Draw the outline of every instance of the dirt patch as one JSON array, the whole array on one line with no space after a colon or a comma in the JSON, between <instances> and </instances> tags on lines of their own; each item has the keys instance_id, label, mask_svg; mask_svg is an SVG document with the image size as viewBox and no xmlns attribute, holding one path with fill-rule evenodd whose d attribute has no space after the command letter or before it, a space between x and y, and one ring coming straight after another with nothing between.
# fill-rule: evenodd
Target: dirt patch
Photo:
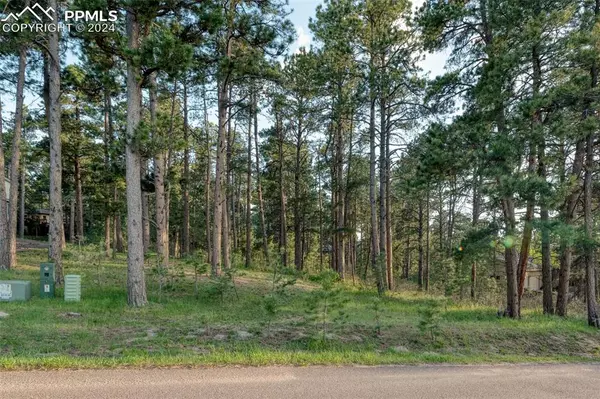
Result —
<instances>
[{"instance_id":1,"label":"dirt patch","mask_svg":"<svg viewBox=\"0 0 600 399\"><path fill-rule=\"evenodd\" d=\"M31 240L27 239L17 239L17 251L23 251L35 249L48 249L48 243L44 241Z\"/></svg>"}]
</instances>

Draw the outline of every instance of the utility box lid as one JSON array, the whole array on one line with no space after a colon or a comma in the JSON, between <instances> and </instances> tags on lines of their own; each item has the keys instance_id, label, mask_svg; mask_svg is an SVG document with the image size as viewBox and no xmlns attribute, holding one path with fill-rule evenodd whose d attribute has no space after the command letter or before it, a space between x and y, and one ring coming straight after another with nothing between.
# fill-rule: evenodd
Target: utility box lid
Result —
<instances>
[{"instance_id":1,"label":"utility box lid","mask_svg":"<svg viewBox=\"0 0 600 399\"><path fill-rule=\"evenodd\" d=\"M31 281L15 280L0 280L0 301L28 301L31 297Z\"/></svg>"},{"instance_id":2,"label":"utility box lid","mask_svg":"<svg viewBox=\"0 0 600 399\"><path fill-rule=\"evenodd\" d=\"M70 275L65 275L64 280L64 301L74 301L78 302L81 298L81 275L68 274Z\"/></svg>"}]
</instances>

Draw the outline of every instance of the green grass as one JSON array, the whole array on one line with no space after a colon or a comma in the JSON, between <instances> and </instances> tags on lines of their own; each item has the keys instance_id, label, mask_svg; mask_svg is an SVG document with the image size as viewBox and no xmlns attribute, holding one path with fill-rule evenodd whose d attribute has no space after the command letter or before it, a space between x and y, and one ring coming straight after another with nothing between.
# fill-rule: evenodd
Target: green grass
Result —
<instances>
[{"instance_id":1,"label":"green grass","mask_svg":"<svg viewBox=\"0 0 600 399\"><path fill-rule=\"evenodd\" d=\"M350 285L343 288L343 295L347 300L344 310L347 316L344 321L328 320L326 337L307 312L307 302L320 287L304 279L288 289L288 295L279 301L280 306L274 318L265 311L264 298L272 290L271 274L251 271L240 272L236 279L237 298L233 291L226 293L223 302L214 293L214 286L205 276L200 281L198 296L194 295L193 270L177 263L165 290L159 294L157 278L148 265L147 276L149 306L134 310L126 305L126 269L124 256L106 261L91 249L70 248L65 257L65 273L81 273L83 282L82 303L66 303L60 299L61 291L57 290L57 299L45 300L39 298L39 265L47 253L43 250L33 250L19 253L19 267L15 270L0 273L0 279L26 279L32 281L34 298L26 303L0 303L0 310L10 314L0 321L0 369L193 366L294 364L298 365L321 364L388 364L600 361L600 332L586 326L583 316L576 314L566 319L542 315L538 307L525 309L521 321L496 317L496 308L424 295L403 285L401 290L382 299L378 334L373 303L375 291ZM418 328L422 315L421 309L432 301L444 301L439 316L439 326L433 339ZM82 317L69 317L68 312L80 313Z\"/></svg>"}]
</instances>

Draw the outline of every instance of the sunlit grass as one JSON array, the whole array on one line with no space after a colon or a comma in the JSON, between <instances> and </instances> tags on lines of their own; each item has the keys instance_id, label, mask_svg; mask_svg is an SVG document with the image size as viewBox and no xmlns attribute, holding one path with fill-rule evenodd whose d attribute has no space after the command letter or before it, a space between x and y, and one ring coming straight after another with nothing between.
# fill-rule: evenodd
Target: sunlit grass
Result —
<instances>
[{"instance_id":1,"label":"sunlit grass","mask_svg":"<svg viewBox=\"0 0 600 399\"><path fill-rule=\"evenodd\" d=\"M147 276L149 306L134 310L126 305L126 258L122 253L115 259L105 259L92 251L69 247L65 257L65 272L81 274L83 283L82 302L66 303L60 299L61 289L53 300L39 299L39 263L45 259L45 250L33 250L19 253L19 267L15 270L0 273L0 279L31 279L34 296L28 303L0 303L0 310L10 314L0 321L0 369L120 367L135 366L209 366L233 364L254 365L283 364L387 364L600 361L600 332L588 327L580 314L565 319L545 316L537 308L524 309L521 321L498 318L494 307L430 295L417 291L409 284L402 284L401 291L387 295L380 301L379 334L373 303L376 293L372 288L348 285L343 289L348 300L345 309L348 319L328 325L328 337L324 342L316 326L306 319L307 300L319 286L305 279L289 289L274 319L270 319L264 308L264 298L271 290L271 273L242 270L236 278L237 299L235 293L227 293L223 303L211 293L211 284L205 275L201 278L198 295L194 293L193 271L189 269L161 294L148 261ZM434 341L418 329L422 308L432 302L442 303L439 330ZM80 313L81 317L68 316L69 312Z\"/></svg>"}]
</instances>

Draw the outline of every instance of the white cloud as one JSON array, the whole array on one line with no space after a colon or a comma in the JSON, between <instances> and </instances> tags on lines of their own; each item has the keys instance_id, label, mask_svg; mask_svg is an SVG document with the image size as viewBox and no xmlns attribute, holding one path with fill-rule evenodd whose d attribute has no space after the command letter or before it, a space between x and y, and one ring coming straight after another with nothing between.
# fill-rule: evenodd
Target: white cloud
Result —
<instances>
[{"instance_id":1,"label":"white cloud","mask_svg":"<svg viewBox=\"0 0 600 399\"><path fill-rule=\"evenodd\" d=\"M298 36L297 40L296 41L296 48L295 53L298 53L299 49L302 47L308 48L310 44L311 40L311 36L305 32L304 28L301 26L297 26L296 29Z\"/></svg>"}]
</instances>

